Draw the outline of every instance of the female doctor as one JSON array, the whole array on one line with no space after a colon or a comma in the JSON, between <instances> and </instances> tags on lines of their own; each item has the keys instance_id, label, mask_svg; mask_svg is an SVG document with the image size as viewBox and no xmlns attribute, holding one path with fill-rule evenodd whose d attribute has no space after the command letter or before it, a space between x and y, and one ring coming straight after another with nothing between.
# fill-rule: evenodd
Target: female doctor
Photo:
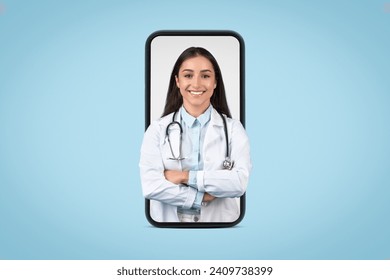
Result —
<instances>
[{"instance_id":1,"label":"female doctor","mask_svg":"<svg viewBox=\"0 0 390 280\"><path fill-rule=\"evenodd\" d=\"M211 53L204 48L192 47L185 50L178 58L171 74L164 112L161 118L150 125L145 133L141 149L140 168L141 180L144 197L150 200L150 214L152 219L157 222L234 222L239 218L240 214L236 199L245 193L251 168L248 137L241 123L237 120L232 119L227 103L222 76L218 63Z\"/></svg>"}]
</instances>

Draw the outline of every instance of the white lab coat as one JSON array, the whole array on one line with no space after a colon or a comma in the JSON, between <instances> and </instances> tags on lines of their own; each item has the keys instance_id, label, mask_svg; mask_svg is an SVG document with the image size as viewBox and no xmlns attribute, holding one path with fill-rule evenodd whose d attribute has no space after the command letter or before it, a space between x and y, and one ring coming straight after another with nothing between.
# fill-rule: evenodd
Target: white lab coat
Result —
<instances>
[{"instance_id":1,"label":"white lab coat","mask_svg":"<svg viewBox=\"0 0 390 280\"><path fill-rule=\"evenodd\" d=\"M208 127L205 136L203 147L204 171L197 171L197 180L198 190L209 193L217 198L202 206L200 222L233 222L237 220L240 214L236 199L245 193L251 168L249 141L246 133L241 123L237 120L226 118L229 140L229 146L231 158L234 163L232 170L224 170L222 166L226 153L225 135L223 121L217 111L213 109ZM172 120L173 112L151 124L145 133L141 149L140 168L141 180L144 198L150 199L150 214L152 219L157 222L179 222L177 214L177 207L190 208L195 199L197 190L187 186L174 184L166 180L164 176L164 170L182 170L182 163L178 160L168 160L172 156L166 135L166 129ZM179 126L172 126L170 133L171 145L178 156ZM178 113L175 120L179 121L180 117Z\"/></svg>"}]
</instances>

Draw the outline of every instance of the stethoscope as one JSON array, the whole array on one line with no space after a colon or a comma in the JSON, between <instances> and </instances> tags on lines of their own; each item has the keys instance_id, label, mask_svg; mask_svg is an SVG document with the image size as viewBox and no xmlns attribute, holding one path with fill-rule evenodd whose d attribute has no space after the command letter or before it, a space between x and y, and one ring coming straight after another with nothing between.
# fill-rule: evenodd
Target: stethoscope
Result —
<instances>
[{"instance_id":1,"label":"stethoscope","mask_svg":"<svg viewBox=\"0 0 390 280\"><path fill-rule=\"evenodd\" d=\"M173 157L167 158L171 160L176 160L180 161L185 159L185 157L182 157L181 153L182 149L181 150L182 144L182 137L183 129L180 123L176 121L175 120L175 116L176 118L177 111L173 113L172 122L167 126L166 131L166 137L167 137L172 156ZM226 144L226 150L225 159L223 162L223 169L231 170L233 167L234 163L231 159L230 156L229 147L229 143L227 127L226 120L220 112L218 112L221 117L223 121L224 129ZM170 139L169 132L170 127L175 125L179 126L180 131L179 148L179 155L175 156L171 143Z\"/></svg>"}]
</instances>

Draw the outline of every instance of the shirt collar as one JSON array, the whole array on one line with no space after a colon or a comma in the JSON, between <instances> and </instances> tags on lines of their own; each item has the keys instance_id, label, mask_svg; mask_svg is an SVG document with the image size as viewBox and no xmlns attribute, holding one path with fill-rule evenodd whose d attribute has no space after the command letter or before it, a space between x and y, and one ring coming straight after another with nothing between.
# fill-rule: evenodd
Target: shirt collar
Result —
<instances>
[{"instance_id":1,"label":"shirt collar","mask_svg":"<svg viewBox=\"0 0 390 280\"><path fill-rule=\"evenodd\" d=\"M213 108L211 104L210 105L203 114L202 114L197 118L191 116L185 109L183 105L180 109L180 113L181 117L184 122L188 127L192 127L196 119L197 120L198 120L202 127L208 123L210 121L212 109Z\"/></svg>"}]
</instances>

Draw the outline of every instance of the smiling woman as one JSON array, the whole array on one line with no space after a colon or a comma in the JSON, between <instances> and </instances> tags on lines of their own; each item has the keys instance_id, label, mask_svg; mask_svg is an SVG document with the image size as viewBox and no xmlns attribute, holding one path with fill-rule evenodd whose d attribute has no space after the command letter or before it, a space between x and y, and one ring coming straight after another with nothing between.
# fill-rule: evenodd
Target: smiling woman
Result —
<instances>
[{"instance_id":1,"label":"smiling woman","mask_svg":"<svg viewBox=\"0 0 390 280\"><path fill-rule=\"evenodd\" d=\"M220 68L214 56L207 50L201 47L190 47L183 51L176 61L172 70L164 110L162 117L151 124L145 133L141 151L140 167L142 187L145 198L150 199L150 216L153 221L159 223L233 223L239 219L240 215L237 199L245 193L251 168L249 149L249 142L245 131L240 121L232 119L227 102L224 84Z\"/></svg>"}]
</instances>

